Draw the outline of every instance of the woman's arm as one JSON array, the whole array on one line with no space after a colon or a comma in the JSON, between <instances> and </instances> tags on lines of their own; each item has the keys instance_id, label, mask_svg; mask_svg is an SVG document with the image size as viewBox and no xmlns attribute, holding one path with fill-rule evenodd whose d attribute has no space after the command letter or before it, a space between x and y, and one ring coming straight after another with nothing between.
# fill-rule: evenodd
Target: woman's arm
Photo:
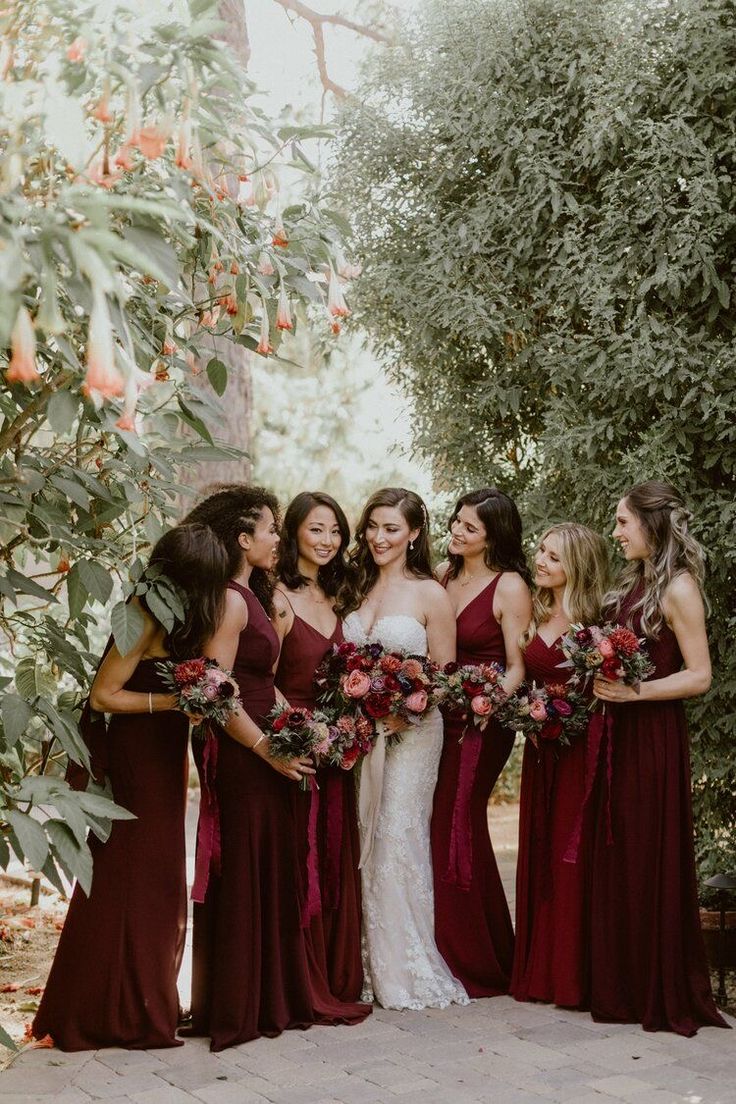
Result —
<instances>
[{"instance_id":1,"label":"woman's arm","mask_svg":"<svg viewBox=\"0 0 736 1104\"><path fill-rule=\"evenodd\" d=\"M681 574L670 583L665 592L663 606L666 619L675 634L684 662L683 669L663 678L641 682L639 694L631 686L597 677L594 683L594 693L600 700L614 702L659 701L690 698L705 693L710 686L712 676L705 622L705 613L701 593L694 579L688 574Z\"/></svg>"},{"instance_id":2,"label":"woman's arm","mask_svg":"<svg viewBox=\"0 0 736 1104\"><path fill-rule=\"evenodd\" d=\"M502 628L506 658L506 672L500 683L508 694L512 694L521 684L525 675L524 659L519 644L519 640L531 621L532 611L532 602L530 590L523 579L515 572L503 573L498 583L494 597L494 615Z\"/></svg>"},{"instance_id":3,"label":"woman's arm","mask_svg":"<svg viewBox=\"0 0 736 1104\"><path fill-rule=\"evenodd\" d=\"M91 708L96 712L113 713L143 713L176 710L177 696L172 693L148 693L123 689L147 651L161 633L161 628L137 599L131 601L137 605L144 617L144 629L134 648L123 657L114 643L100 665L91 687L89 698Z\"/></svg>"},{"instance_id":4,"label":"woman's arm","mask_svg":"<svg viewBox=\"0 0 736 1104\"><path fill-rule=\"evenodd\" d=\"M439 583L433 581L426 583L427 595L425 612L428 647L428 653L431 659L441 667L456 659L456 621L454 611L447 593Z\"/></svg>"},{"instance_id":5,"label":"woman's arm","mask_svg":"<svg viewBox=\"0 0 736 1104\"><path fill-rule=\"evenodd\" d=\"M281 586L277 586L273 595L274 614L271 620L281 645L284 639L292 629L294 621L294 613L291 604L288 599Z\"/></svg>"},{"instance_id":6,"label":"woman's arm","mask_svg":"<svg viewBox=\"0 0 736 1104\"><path fill-rule=\"evenodd\" d=\"M265 760L276 771L298 782L304 774L315 773L308 758L297 758L287 761L275 761L268 757L268 738L240 705L236 712L223 727L229 736ZM205 646L205 655L216 660L227 670L232 670L235 662L240 635L248 625L248 608L243 598L230 588L226 593L225 613L215 633Z\"/></svg>"}]
</instances>

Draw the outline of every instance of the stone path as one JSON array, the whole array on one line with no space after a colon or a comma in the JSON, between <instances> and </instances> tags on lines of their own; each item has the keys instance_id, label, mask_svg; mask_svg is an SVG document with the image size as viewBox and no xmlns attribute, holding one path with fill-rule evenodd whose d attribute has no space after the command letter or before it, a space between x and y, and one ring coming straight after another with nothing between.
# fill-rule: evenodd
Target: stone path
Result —
<instances>
[{"instance_id":1,"label":"stone path","mask_svg":"<svg viewBox=\"0 0 736 1104\"><path fill-rule=\"evenodd\" d=\"M542 1104L547 1101L592 1104L736 1104L736 1033L706 1027L693 1039L644 1032L632 1025L595 1025L586 1014L527 1004L503 996L441 1011L395 1012L378 1009L363 1025L287 1032L277 1039L262 1039L213 1055L206 1040L188 1040L182 1048L144 1052L118 1050L65 1054L55 1050L24 1051L0 1077L0 1104L276 1104ZM515 858L513 810L492 810L491 825L504 883L512 901Z\"/></svg>"}]
</instances>

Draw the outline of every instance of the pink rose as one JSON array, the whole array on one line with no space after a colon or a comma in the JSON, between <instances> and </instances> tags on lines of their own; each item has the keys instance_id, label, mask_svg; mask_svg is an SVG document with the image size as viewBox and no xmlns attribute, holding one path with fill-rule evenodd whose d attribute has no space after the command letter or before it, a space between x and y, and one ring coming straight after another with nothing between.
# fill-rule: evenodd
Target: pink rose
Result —
<instances>
[{"instance_id":1,"label":"pink rose","mask_svg":"<svg viewBox=\"0 0 736 1104\"><path fill-rule=\"evenodd\" d=\"M562 699L553 699L550 703L559 716L568 717L572 714L573 708L570 703Z\"/></svg>"},{"instance_id":2,"label":"pink rose","mask_svg":"<svg viewBox=\"0 0 736 1104\"><path fill-rule=\"evenodd\" d=\"M547 717L547 711L544 702L540 699L536 699L530 704L529 715L536 721L544 721Z\"/></svg>"},{"instance_id":3,"label":"pink rose","mask_svg":"<svg viewBox=\"0 0 736 1104\"><path fill-rule=\"evenodd\" d=\"M472 711L476 716L485 717L491 713L492 703L489 697L484 694L478 694L471 699L470 706Z\"/></svg>"},{"instance_id":4,"label":"pink rose","mask_svg":"<svg viewBox=\"0 0 736 1104\"><path fill-rule=\"evenodd\" d=\"M219 668L211 668L207 670L206 681L211 682L215 684L220 684L228 680L228 676L225 671Z\"/></svg>"},{"instance_id":5,"label":"pink rose","mask_svg":"<svg viewBox=\"0 0 736 1104\"><path fill-rule=\"evenodd\" d=\"M615 656L615 649L608 638L602 638L597 646L599 653L605 658L609 658Z\"/></svg>"},{"instance_id":6,"label":"pink rose","mask_svg":"<svg viewBox=\"0 0 736 1104\"><path fill-rule=\"evenodd\" d=\"M345 694L352 698L360 698L365 696L371 689L371 681L367 674L358 670L352 670L343 681L342 687Z\"/></svg>"},{"instance_id":7,"label":"pink rose","mask_svg":"<svg viewBox=\"0 0 736 1104\"><path fill-rule=\"evenodd\" d=\"M412 712L416 713L420 713L424 712L427 706L428 699L427 694L424 690L416 690L405 699L406 708Z\"/></svg>"}]
</instances>

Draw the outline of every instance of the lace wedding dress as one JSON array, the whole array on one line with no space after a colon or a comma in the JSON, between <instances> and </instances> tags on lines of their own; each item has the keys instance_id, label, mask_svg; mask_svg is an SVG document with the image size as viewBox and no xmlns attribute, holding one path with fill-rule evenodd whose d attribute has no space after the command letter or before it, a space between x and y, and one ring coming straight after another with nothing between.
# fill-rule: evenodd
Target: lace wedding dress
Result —
<instances>
[{"instance_id":1,"label":"lace wedding dress","mask_svg":"<svg viewBox=\"0 0 736 1104\"><path fill-rule=\"evenodd\" d=\"M382 786L370 853L362 867L364 969L367 987L362 999L376 998L384 1008L403 1009L442 1008L452 1003L465 1004L469 1001L463 985L453 977L436 947L434 935L434 901L429 826L443 738L442 719L435 709L425 719L402 734L402 741L386 749ZM359 645L379 641L389 649L427 655L427 640L425 628L413 617L402 615L382 616L367 635L358 613L352 611L344 621L344 638ZM384 748L382 742L371 755Z\"/></svg>"}]
</instances>

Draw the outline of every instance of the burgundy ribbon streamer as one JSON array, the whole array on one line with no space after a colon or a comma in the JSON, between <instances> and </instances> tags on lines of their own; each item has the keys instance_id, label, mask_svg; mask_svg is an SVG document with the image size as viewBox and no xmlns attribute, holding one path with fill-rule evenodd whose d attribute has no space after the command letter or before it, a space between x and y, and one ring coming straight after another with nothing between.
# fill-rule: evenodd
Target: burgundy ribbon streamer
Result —
<instances>
[{"instance_id":1,"label":"burgundy ribbon streamer","mask_svg":"<svg viewBox=\"0 0 736 1104\"><path fill-rule=\"evenodd\" d=\"M453 809L447 871L443 877L443 881L456 887L462 891L469 891L472 879L472 840L471 817L471 797L482 746L482 734L474 727L469 727L460 745L460 757L457 790Z\"/></svg>"},{"instance_id":2,"label":"burgundy ribbon streamer","mask_svg":"<svg viewBox=\"0 0 736 1104\"><path fill-rule=\"evenodd\" d=\"M326 894L325 907L335 911L339 906L341 895L341 878L342 844L344 812L343 793L343 778L338 772L341 768L333 768L325 772L326 830L326 854L325 858Z\"/></svg>"},{"instance_id":3,"label":"burgundy ribbon streamer","mask_svg":"<svg viewBox=\"0 0 736 1104\"><path fill-rule=\"evenodd\" d=\"M302 926L307 927L311 921L321 910L321 900L318 863L317 830L319 807L319 787L314 776L310 774L309 778L310 790L310 805L308 823L307 884L307 893L302 912Z\"/></svg>"},{"instance_id":4,"label":"burgundy ribbon streamer","mask_svg":"<svg viewBox=\"0 0 736 1104\"><path fill-rule=\"evenodd\" d=\"M209 727L204 737L201 756L195 756L200 782L200 804L198 824L194 882L191 891L191 899L197 903L204 903L209 882L210 872L219 875L221 868L221 842L219 808L215 786L218 748L218 738Z\"/></svg>"},{"instance_id":5,"label":"burgundy ribbon streamer","mask_svg":"<svg viewBox=\"0 0 736 1104\"><path fill-rule=\"evenodd\" d=\"M613 841L611 814L612 750L612 739L613 721L610 713L604 704L601 712L594 712L588 728L585 766L586 784L585 793L568 846L563 857L563 861L574 864L578 862L585 813L593 791L603 746L605 743L606 769L606 816L607 844L611 845Z\"/></svg>"}]
</instances>

